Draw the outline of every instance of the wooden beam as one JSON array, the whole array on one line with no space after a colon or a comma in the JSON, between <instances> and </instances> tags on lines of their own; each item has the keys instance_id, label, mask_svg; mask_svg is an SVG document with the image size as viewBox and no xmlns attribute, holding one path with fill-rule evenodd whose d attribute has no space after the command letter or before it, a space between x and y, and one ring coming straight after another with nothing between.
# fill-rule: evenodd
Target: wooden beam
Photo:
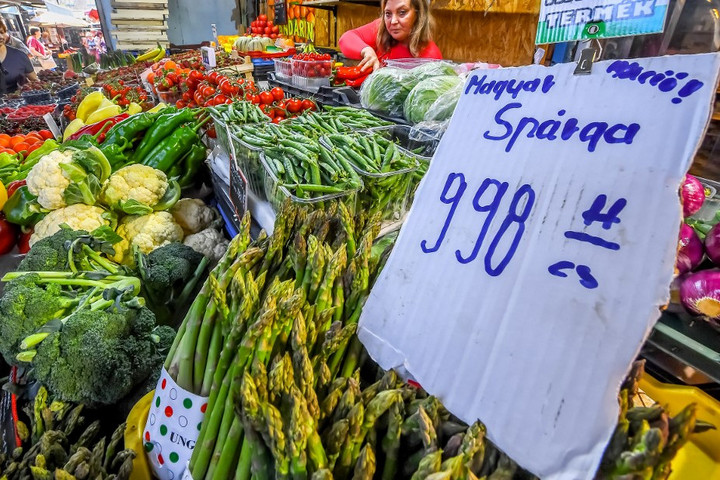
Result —
<instances>
[{"instance_id":1,"label":"wooden beam","mask_svg":"<svg viewBox=\"0 0 720 480\"><path fill-rule=\"evenodd\" d=\"M126 9L116 9L111 15L111 21L114 22L117 20L165 20L169 13L168 10L148 10Z\"/></svg>"},{"instance_id":2,"label":"wooden beam","mask_svg":"<svg viewBox=\"0 0 720 480\"><path fill-rule=\"evenodd\" d=\"M169 7L165 0L160 3L150 2L143 0L136 2L121 2L117 0L113 0L111 3L112 8L119 9L129 9L152 10L165 10Z\"/></svg>"},{"instance_id":3,"label":"wooden beam","mask_svg":"<svg viewBox=\"0 0 720 480\"><path fill-rule=\"evenodd\" d=\"M167 41L167 36L165 32L129 31L115 31L111 34L119 41L128 41L145 42L143 43L158 41Z\"/></svg>"}]
</instances>

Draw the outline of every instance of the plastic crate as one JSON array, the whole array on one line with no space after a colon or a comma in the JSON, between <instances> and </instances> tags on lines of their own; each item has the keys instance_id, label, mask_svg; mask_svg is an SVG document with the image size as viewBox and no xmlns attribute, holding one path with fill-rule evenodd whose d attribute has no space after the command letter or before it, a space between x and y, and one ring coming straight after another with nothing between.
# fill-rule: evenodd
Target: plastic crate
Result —
<instances>
[{"instance_id":1,"label":"plastic crate","mask_svg":"<svg viewBox=\"0 0 720 480\"><path fill-rule=\"evenodd\" d=\"M420 160L429 162L432 158L439 144L440 138L408 125L389 125L391 126L375 127L368 130L371 132L379 134L392 141L417 156Z\"/></svg>"},{"instance_id":2,"label":"plastic crate","mask_svg":"<svg viewBox=\"0 0 720 480\"><path fill-rule=\"evenodd\" d=\"M265 170L260 160L259 154L263 149L252 146L248 144L228 130L227 125L219 118L213 116L216 126L216 134L218 143L223 150L231 158L231 162L235 163L247 182L249 189L261 200L265 200L264 191L264 182Z\"/></svg>"},{"instance_id":3,"label":"plastic crate","mask_svg":"<svg viewBox=\"0 0 720 480\"><path fill-rule=\"evenodd\" d=\"M33 105L47 104L52 101L52 96L49 91L43 90L44 91L28 92L24 92L20 95L26 104Z\"/></svg>"},{"instance_id":4,"label":"plastic crate","mask_svg":"<svg viewBox=\"0 0 720 480\"><path fill-rule=\"evenodd\" d=\"M293 76L297 76L309 78L325 78L329 79L331 75L332 65L332 60L303 60L291 58Z\"/></svg>"},{"instance_id":5,"label":"plastic crate","mask_svg":"<svg viewBox=\"0 0 720 480\"><path fill-rule=\"evenodd\" d=\"M720 478L720 430L711 430L703 433L691 435L688 442L678 452L672 463L672 471L669 480L704 479L715 479ZM646 374L640 379L639 386L640 390L656 402L666 407L670 415L676 415L688 404L693 403L697 404L697 419L720 427L720 403L697 388L693 387L664 384Z\"/></svg>"},{"instance_id":6,"label":"plastic crate","mask_svg":"<svg viewBox=\"0 0 720 480\"><path fill-rule=\"evenodd\" d=\"M74 95L75 95L80 87L78 83L75 83L64 87L56 92L56 95L59 99L64 100L70 99Z\"/></svg>"},{"instance_id":7,"label":"plastic crate","mask_svg":"<svg viewBox=\"0 0 720 480\"><path fill-rule=\"evenodd\" d=\"M279 59L274 59L275 73L276 78L283 80L290 80L292 76L292 64L289 58L277 58Z\"/></svg>"},{"instance_id":8,"label":"plastic crate","mask_svg":"<svg viewBox=\"0 0 720 480\"><path fill-rule=\"evenodd\" d=\"M349 190L344 192L324 195L308 199L304 199L296 196L285 187L280 184L278 179L268 165L268 160L262 151L259 156L265 172L264 190L265 196L276 212L279 211L286 199L290 198L292 202L304 205L317 205L328 201L339 200L351 203L353 212L355 208L354 204L358 190Z\"/></svg>"},{"instance_id":9,"label":"plastic crate","mask_svg":"<svg viewBox=\"0 0 720 480\"><path fill-rule=\"evenodd\" d=\"M306 77L298 75L293 72L292 80L292 84L302 89L307 90L314 92L318 91L322 87L330 87L330 81L329 77Z\"/></svg>"},{"instance_id":10,"label":"plastic crate","mask_svg":"<svg viewBox=\"0 0 720 480\"><path fill-rule=\"evenodd\" d=\"M362 178L364 186L358 197L359 208L383 211L382 219L385 223L401 221L406 215L412 202L412 197L417 181L415 173L420 164L418 158L398 145L400 152L415 160L415 166L400 170L383 173L377 173L365 171L351 160L350 164ZM323 136L320 140L320 144L332 153L334 147L327 137ZM354 141L355 137L349 134L348 138ZM385 199L382 203L378 203L379 198Z\"/></svg>"}]
</instances>

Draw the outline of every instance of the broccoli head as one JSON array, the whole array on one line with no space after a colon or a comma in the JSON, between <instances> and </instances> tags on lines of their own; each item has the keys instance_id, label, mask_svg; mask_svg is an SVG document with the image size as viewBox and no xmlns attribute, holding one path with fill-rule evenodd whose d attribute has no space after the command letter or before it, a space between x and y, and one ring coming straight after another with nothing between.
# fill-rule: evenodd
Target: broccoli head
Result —
<instances>
[{"instance_id":1,"label":"broccoli head","mask_svg":"<svg viewBox=\"0 0 720 480\"><path fill-rule=\"evenodd\" d=\"M36 284L39 277L33 273L18 278L10 282L5 286L3 295L0 299L0 352L8 364L17 365L16 357L20 351L20 344L25 337L34 333L41 327L51 320L63 317L66 311L76 303L75 299L65 296L58 285L49 285L45 288Z\"/></svg>"},{"instance_id":2,"label":"broccoli head","mask_svg":"<svg viewBox=\"0 0 720 480\"><path fill-rule=\"evenodd\" d=\"M166 323L179 316L178 313L185 307L194 286L204 272L207 261L204 256L188 246L178 243L171 243L154 250L146 255L138 253L137 267L140 275L143 280L143 295L147 298L148 306L158 315L158 323ZM189 284L191 288L186 288Z\"/></svg>"},{"instance_id":3,"label":"broccoli head","mask_svg":"<svg viewBox=\"0 0 720 480\"><path fill-rule=\"evenodd\" d=\"M64 271L68 270L68 258L66 244L84 235L89 235L86 231L73 230L66 228L61 228L58 232L35 243L18 267L18 271Z\"/></svg>"},{"instance_id":4,"label":"broccoli head","mask_svg":"<svg viewBox=\"0 0 720 480\"><path fill-rule=\"evenodd\" d=\"M145 277L148 287L157 293L166 292L171 289L182 288L187 281L193 276L204 256L193 249L181 243L171 243L153 251L145 257Z\"/></svg>"},{"instance_id":5,"label":"broccoli head","mask_svg":"<svg viewBox=\"0 0 720 480\"><path fill-rule=\"evenodd\" d=\"M158 368L164 355L170 333L164 330L161 335L155 335L155 315L146 307L130 308L114 312L81 310L70 316L61 330L50 334L38 347L33 363L35 377L61 400L82 403L92 406L113 404L130 393L136 385L141 383Z\"/></svg>"}]
</instances>

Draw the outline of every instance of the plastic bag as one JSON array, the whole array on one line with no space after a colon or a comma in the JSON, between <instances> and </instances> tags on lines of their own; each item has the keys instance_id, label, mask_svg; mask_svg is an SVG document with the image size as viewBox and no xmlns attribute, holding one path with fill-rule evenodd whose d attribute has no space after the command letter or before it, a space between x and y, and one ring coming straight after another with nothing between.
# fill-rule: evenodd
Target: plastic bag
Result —
<instances>
[{"instance_id":1,"label":"plastic bag","mask_svg":"<svg viewBox=\"0 0 720 480\"><path fill-rule=\"evenodd\" d=\"M449 62L441 61L433 61L431 62L423 63L411 69L410 73L414 78L415 85L429 78L434 77L458 75L456 69L457 66Z\"/></svg>"},{"instance_id":2,"label":"plastic bag","mask_svg":"<svg viewBox=\"0 0 720 480\"><path fill-rule=\"evenodd\" d=\"M462 88L463 82L462 78L453 75L451 76L441 76L428 78L418 83L411 91L405 99L403 111L406 119L413 123L417 123L427 119L426 115L430 109L438 100L441 96L458 88ZM443 116L449 117L454 109L454 104L448 115L447 108L440 112L439 106L434 113L439 117L432 120L444 120Z\"/></svg>"},{"instance_id":3,"label":"plastic bag","mask_svg":"<svg viewBox=\"0 0 720 480\"><path fill-rule=\"evenodd\" d=\"M207 405L207 398L196 395L179 387L164 368L163 368L148 415L148 418L143 435L146 453L150 462L150 466L155 476L161 480L171 480L180 478L185 469L186 463L191 457L200 429Z\"/></svg>"},{"instance_id":4,"label":"plastic bag","mask_svg":"<svg viewBox=\"0 0 720 480\"><path fill-rule=\"evenodd\" d=\"M373 72L363 83L360 92L360 96L361 104L364 108L380 112L392 117L398 117L402 115L403 109L403 103L415 84L414 79L409 70L390 67L386 67Z\"/></svg>"},{"instance_id":5,"label":"plastic bag","mask_svg":"<svg viewBox=\"0 0 720 480\"><path fill-rule=\"evenodd\" d=\"M465 82L461 81L460 83L438 96L436 100L427 110L423 120L430 122L443 122L449 120L452 116L459 100L463 93Z\"/></svg>"}]
</instances>

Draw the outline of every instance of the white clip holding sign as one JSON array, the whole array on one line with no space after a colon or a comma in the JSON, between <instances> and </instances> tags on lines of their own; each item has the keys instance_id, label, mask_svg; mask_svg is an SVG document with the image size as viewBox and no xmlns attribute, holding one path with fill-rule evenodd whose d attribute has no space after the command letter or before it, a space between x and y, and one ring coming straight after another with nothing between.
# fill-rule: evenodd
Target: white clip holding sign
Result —
<instances>
[{"instance_id":1,"label":"white clip holding sign","mask_svg":"<svg viewBox=\"0 0 720 480\"><path fill-rule=\"evenodd\" d=\"M477 71L471 74L389 259L376 282L363 309L357 333L372 357L385 369L394 368L411 376L462 420L471 423L478 419L486 424L489 438L523 467L545 480L592 480L618 419L618 389L669 297L682 214L678 191L711 116L720 67L720 53L596 62L591 75L573 75L573 63Z\"/></svg>"}]
</instances>

